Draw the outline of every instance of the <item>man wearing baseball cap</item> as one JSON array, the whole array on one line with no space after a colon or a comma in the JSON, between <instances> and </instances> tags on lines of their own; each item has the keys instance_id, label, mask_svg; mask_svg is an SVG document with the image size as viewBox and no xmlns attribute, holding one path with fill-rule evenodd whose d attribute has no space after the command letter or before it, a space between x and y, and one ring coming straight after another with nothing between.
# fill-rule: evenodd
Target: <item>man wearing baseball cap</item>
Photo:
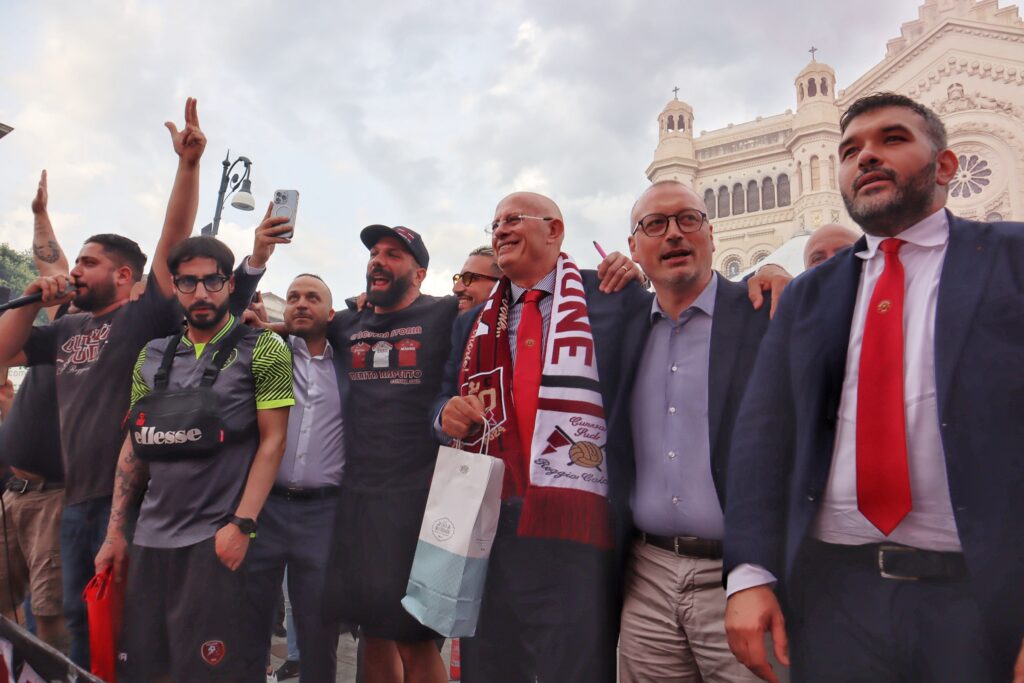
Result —
<instances>
[{"instance_id":1,"label":"man wearing baseball cap","mask_svg":"<svg viewBox=\"0 0 1024 683\"><path fill-rule=\"evenodd\" d=\"M440 387L443 369L450 349L451 326L459 310L457 297L438 298L420 293L430 256L418 232L401 226L370 225L359 236L371 253L366 272L367 308L338 312L328 330L328 340L347 366L342 381L346 468L341 487L332 553L327 582L327 607L331 617L361 626L366 642L364 669L366 680L409 680L403 672L416 672L419 681L447 681L447 676L434 640L440 637L407 614L400 604L405 592L438 448L430 437L430 407Z\"/></svg>"}]
</instances>

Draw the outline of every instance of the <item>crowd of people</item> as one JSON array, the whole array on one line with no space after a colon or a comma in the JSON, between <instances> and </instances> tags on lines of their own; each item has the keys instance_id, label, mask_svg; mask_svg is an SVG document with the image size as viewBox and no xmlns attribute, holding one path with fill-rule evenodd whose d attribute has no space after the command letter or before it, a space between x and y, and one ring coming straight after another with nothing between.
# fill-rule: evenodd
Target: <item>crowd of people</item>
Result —
<instances>
[{"instance_id":1,"label":"crowd of people","mask_svg":"<svg viewBox=\"0 0 1024 683\"><path fill-rule=\"evenodd\" d=\"M359 235L369 253L364 297L339 304L319 274L297 273L288 288L283 323L269 322L253 296L275 250L291 242L288 220L268 213L255 232L252 253L240 260L215 237L193 237L204 143L194 99L186 103L184 129L167 123L178 164L166 216L151 262L133 240L108 233L90 237L70 265L50 223L45 171L34 201L33 251L40 276L23 292L40 300L0 315L0 366L31 366L17 394L0 396L2 462L6 466L0 582L0 611L18 619L25 596L40 637L89 667L89 625L81 595L92 574L109 570L126 591L118 681L264 681L282 582L292 605L301 681L334 682L339 636L357 634L363 651L360 676L366 683L445 682L440 636L402 608L439 444L500 458L504 464L500 511L476 634L462 640L462 680L472 683L567 683L778 680L783 664L794 681L1024 681L1024 460L1013 455L1024 434L1016 403L1024 388L1024 224L966 221L944 208L958 162L936 114L909 98L884 92L855 101L841 118L838 181L849 214L864 234L836 224L817 229L805 247L806 272L795 279L774 265L736 283L713 271L714 232L701 196L677 181L654 182L623 215L630 254L611 253L591 272L561 250L570 221L547 195L518 191L499 200L489 227L491 246L472 248L447 297L421 293L431 256L422 234L405 226L369 225Z\"/></svg>"}]
</instances>

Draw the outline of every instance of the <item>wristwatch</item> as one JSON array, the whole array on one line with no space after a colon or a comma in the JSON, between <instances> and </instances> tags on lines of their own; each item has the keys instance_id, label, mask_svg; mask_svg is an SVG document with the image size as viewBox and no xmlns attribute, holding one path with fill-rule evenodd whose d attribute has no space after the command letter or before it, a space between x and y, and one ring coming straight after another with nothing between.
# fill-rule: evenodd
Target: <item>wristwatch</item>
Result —
<instances>
[{"instance_id":1,"label":"wristwatch","mask_svg":"<svg viewBox=\"0 0 1024 683\"><path fill-rule=\"evenodd\" d=\"M236 525L242 533L246 534L251 539L255 539L257 535L257 525L256 520L249 518L244 518L236 516L232 516L228 523Z\"/></svg>"}]
</instances>

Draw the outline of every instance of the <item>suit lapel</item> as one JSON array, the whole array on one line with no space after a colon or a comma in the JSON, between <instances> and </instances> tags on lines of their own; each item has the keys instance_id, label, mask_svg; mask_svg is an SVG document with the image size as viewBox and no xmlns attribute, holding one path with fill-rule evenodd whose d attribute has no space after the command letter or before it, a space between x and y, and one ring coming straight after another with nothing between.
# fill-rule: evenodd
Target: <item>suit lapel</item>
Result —
<instances>
[{"instance_id":1,"label":"suit lapel","mask_svg":"<svg viewBox=\"0 0 1024 683\"><path fill-rule=\"evenodd\" d=\"M717 274L718 284L711 332L708 377L708 407L710 448L712 460L716 460L718 437L725 405L732 379L736 359L739 349L743 342L743 334L748 312L743 308L750 306L746 287L729 281Z\"/></svg>"},{"instance_id":2,"label":"suit lapel","mask_svg":"<svg viewBox=\"0 0 1024 683\"><path fill-rule=\"evenodd\" d=\"M987 225L969 222L953 216L947 211L949 226L949 240L940 278L935 321L935 363L937 402L941 415L951 385L954 368L962 350L975 311L989 274L991 261L996 251L993 236Z\"/></svg>"},{"instance_id":3,"label":"suit lapel","mask_svg":"<svg viewBox=\"0 0 1024 683\"><path fill-rule=\"evenodd\" d=\"M864 261L855 254L866 247L866 239L861 237L847 253L836 257L834 267L836 271L832 277L823 278L821 292L811 312L815 325L814 334L822 334L823 344L822 366L824 391L823 397L827 404L823 406L825 416L837 417L844 379L853 315ZM820 378L809 377L809 381L816 381ZM829 267L827 263L818 268Z\"/></svg>"}]
</instances>

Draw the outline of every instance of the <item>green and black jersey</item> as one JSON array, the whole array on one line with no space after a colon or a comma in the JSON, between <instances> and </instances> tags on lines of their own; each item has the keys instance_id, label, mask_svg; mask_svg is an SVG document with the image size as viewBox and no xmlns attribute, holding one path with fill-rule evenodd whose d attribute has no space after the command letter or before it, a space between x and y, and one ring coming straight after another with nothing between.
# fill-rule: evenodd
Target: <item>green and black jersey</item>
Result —
<instances>
[{"instance_id":1,"label":"green and black jersey","mask_svg":"<svg viewBox=\"0 0 1024 683\"><path fill-rule=\"evenodd\" d=\"M221 416L227 433L233 435L218 454L209 458L149 463L150 481L141 509L134 542L141 546L161 548L184 547L209 538L233 513L241 494L259 442L257 411L293 406L291 351L283 340L274 332L250 330L241 337L213 387L222 409ZM184 337L178 345L169 376L169 389L197 386L205 369L210 366L218 344L238 323L233 316L212 340L205 344L194 344ZM171 337L149 342L140 353L133 375L131 405L150 392Z\"/></svg>"}]
</instances>

